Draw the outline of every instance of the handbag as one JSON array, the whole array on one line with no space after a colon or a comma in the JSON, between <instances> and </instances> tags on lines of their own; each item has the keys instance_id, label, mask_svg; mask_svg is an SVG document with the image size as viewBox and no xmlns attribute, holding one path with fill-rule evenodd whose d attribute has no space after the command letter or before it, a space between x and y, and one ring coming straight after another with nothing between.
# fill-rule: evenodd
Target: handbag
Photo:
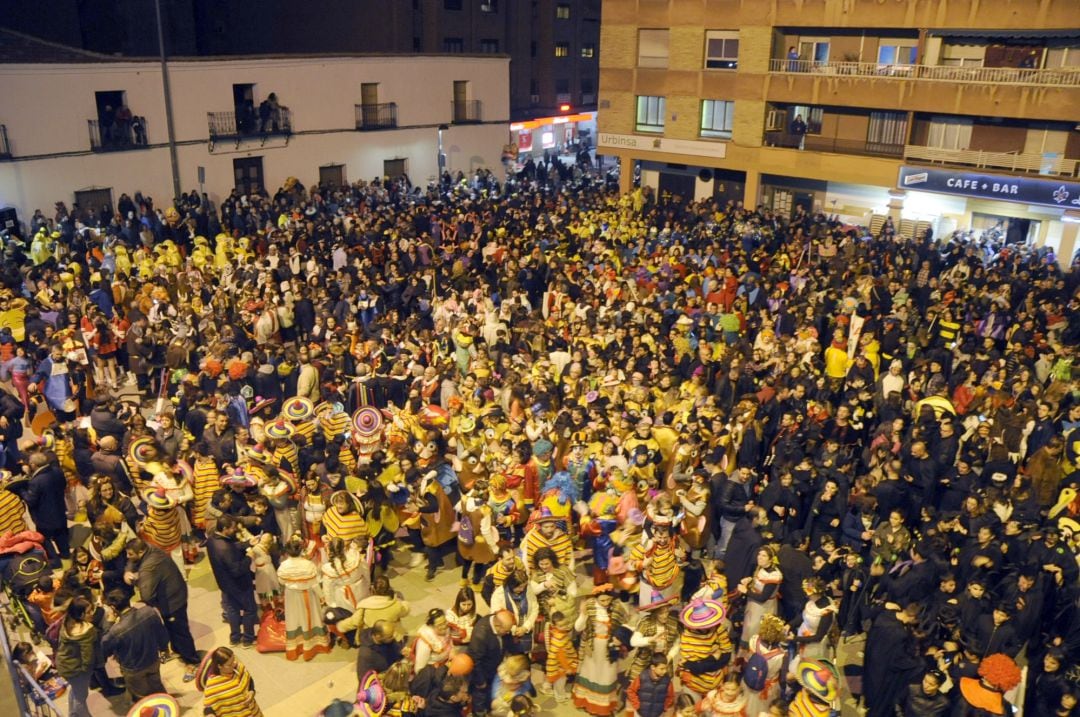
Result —
<instances>
[{"instance_id":1,"label":"handbag","mask_svg":"<svg viewBox=\"0 0 1080 717\"><path fill-rule=\"evenodd\" d=\"M286 648L285 639L285 625L283 613L277 610L270 609L263 613L256 638L256 649L259 653L284 652Z\"/></svg>"}]
</instances>

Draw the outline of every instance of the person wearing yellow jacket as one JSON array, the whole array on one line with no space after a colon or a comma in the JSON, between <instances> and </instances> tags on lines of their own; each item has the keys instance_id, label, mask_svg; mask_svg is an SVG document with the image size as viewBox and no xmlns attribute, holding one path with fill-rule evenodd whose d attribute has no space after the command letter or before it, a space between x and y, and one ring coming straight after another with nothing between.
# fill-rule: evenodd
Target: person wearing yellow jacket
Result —
<instances>
[{"instance_id":1,"label":"person wearing yellow jacket","mask_svg":"<svg viewBox=\"0 0 1080 717\"><path fill-rule=\"evenodd\" d=\"M850 363L850 359L847 352L847 344L842 330L838 329L834 332L833 341L825 351L825 374L831 382L842 382L846 376Z\"/></svg>"}]
</instances>

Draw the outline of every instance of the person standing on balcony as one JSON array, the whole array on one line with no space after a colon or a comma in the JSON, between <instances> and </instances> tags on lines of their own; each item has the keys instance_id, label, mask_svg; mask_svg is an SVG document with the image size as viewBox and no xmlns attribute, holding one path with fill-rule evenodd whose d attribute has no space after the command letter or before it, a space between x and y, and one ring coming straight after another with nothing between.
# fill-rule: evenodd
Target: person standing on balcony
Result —
<instances>
[{"instance_id":1,"label":"person standing on balcony","mask_svg":"<svg viewBox=\"0 0 1080 717\"><path fill-rule=\"evenodd\" d=\"M787 72L798 72L798 63L800 59L799 54L795 46L790 46L787 53Z\"/></svg>"},{"instance_id":2,"label":"person standing on balcony","mask_svg":"<svg viewBox=\"0 0 1080 717\"><path fill-rule=\"evenodd\" d=\"M793 145L799 149L803 149L804 142L807 131L807 125L801 116L801 114L797 114L790 126L790 131L793 141Z\"/></svg>"}]
</instances>

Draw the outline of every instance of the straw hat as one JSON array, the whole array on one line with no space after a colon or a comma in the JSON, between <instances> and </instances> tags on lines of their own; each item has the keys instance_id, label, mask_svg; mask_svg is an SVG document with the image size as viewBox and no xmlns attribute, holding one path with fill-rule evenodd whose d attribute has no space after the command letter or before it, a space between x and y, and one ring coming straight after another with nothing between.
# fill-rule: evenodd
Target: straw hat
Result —
<instances>
[{"instance_id":1,"label":"straw hat","mask_svg":"<svg viewBox=\"0 0 1080 717\"><path fill-rule=\"evenodd\" d=\"M164 488L160 488L147 492L144 496L144 500L150 508L162 510L168 510L174 508L177 504L177 500L168 495Z\"/></svg>"},{"instance_id":2,"label":"straw hat","mask_svg":"<svg viewBox=\"0 0 1080 717\"><path fill-rule=\"evenodd\" d=\"M720 602L709 599L697 599L691 601L683 610L679 619L686 628L698 630L711 629L719 626L724 619L725 615L724 607Z\"/></svg>"},{"instance_id":3,"label":"straw hat","mask_svg":"<svg viewBox=\"0 0 1080 717\"><path fill-rule=\"evenodd\" d=\"M286 400L282 406L281 415L285 418L294 423L302 422L311 418L315 413L314 406L310 400L303 397L298 396Z\"/></svg>"}]
</instances>

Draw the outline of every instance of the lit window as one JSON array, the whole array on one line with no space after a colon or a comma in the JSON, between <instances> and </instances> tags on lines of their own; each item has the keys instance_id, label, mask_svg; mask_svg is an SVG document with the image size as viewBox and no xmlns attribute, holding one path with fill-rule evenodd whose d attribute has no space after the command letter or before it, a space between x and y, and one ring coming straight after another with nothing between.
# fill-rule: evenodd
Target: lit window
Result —
<instances>
[{"instance_id":1,"label":"lit window","mask_svg":"<svg viewBox=\"0 0 1080 717\"><path fill-rule=\"evenodd\" d=\"M734 102L722 100L703 100L702 107L700 133L702 137L730 139L732 135L734 108Z\"/></svg>"},{"instance_id":2,"label":"lit window","mask_svg":"<svg viewBox=\"0 0 1080 717\"><path fill-rule=\"evenodd\" d=\"M668 67L669 45L669 29L640 29L639 33L638 52L638 67L663 68Z\"/></svg>"},{"instance_id":3,"label":"lit window","mask_svg":"<svg viewBox=\"0 0 1080 717\"><path fill-rule=\"evenodd\" d=\"M556 6L556 19L569 19L571 10L570 5L566 4L560 4Z\"/></svg>"},{"instance_id":4,"label":"lit window","mask_svg":"<svg viewBox=\"0 0 1080 717\"><path fill-rule=\"evenodd\" d=\"M555 44L555 57L565 58L569 56L569 43L565 42L559 42Z\"/></svg>"},{"instance_id":5,"label":"lit window","mask_svg":"<svg viewBox=\"0 0 1080 717\"><path fill-rule=\"evenodd\" d=\"M595 45L590 43L588 44L584 44L581 49L581 58L593 58L595 54Z\"/></svg>"},{"instance_id":6,"label":"lit window","mask_svg":"<svg viewBox=\"0 0 1080 717\"><path fill-rule=\"evenodd\" d=\"M665 97L659 96L637 96L636 130L643 132L660 132L664 131L665 107Z\"/></svg>"},{"instance_id":7,"label":"lit window","mask_svg":"<svg viewBox=\"0 0 1080 717\"><path fill-rule=\"evenodd\" d=\"M720 69L733 70L737 68L737 61L739 44L738 31L706 31L705 69Z\"/></svg>"}]
</instances>

